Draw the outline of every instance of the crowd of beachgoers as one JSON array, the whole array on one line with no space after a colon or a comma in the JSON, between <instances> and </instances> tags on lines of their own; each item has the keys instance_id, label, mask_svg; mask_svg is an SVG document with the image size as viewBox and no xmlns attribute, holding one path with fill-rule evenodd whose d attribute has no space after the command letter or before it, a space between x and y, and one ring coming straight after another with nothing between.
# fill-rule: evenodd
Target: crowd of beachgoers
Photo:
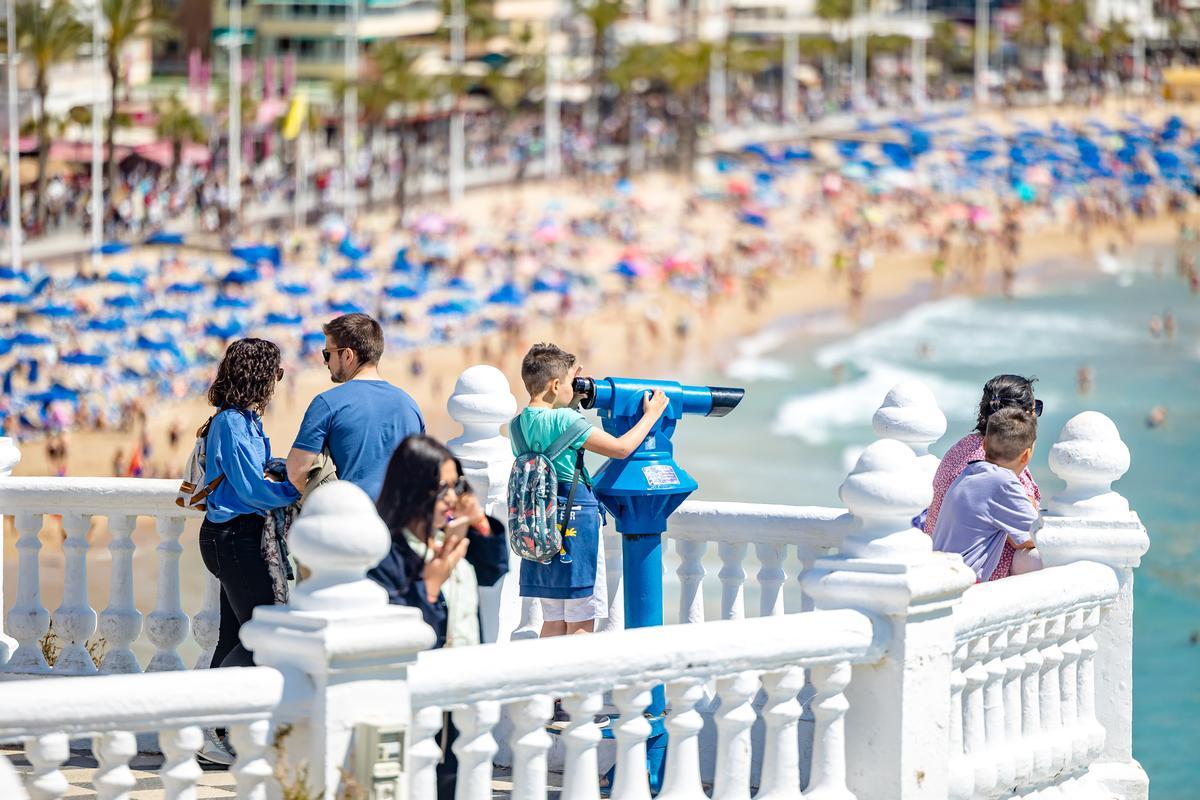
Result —
<instances>
[{"instance_id":1,"label":"crowd of beachgoers","mask_svg":"<svg viewBox=\"0 0 1200 800\"><path fill-rule=\"evenodd\" d=\"M47 438L49 458L66 449L66 431L123 430L136 437L156 403L202 394L228 340L257 333L280 343L289 375L315 362L324 340L320 325L337 314L363 310L384 322L390 357L418 381L437 347L471 348L485 363L520 345L525 327L535 320L578 318L601 309L619 310L630 338L635 328L664 341L688 338L690 326L716 305L738 303L752 310L798 271L822 271L841 288L849 314L860 313L873 276L902 252L927 260L931 294L978 286L987 263L999 268L1004 290L1011 292L1025 235L1052 226L1069 229L1092 252L1118 245L1137 221L1174 215L1190 237L1183 215L1193 203L1200 152L1196 128L1178 117L1158 112L1153 124L1135 115L1036 125L1014 118L1001 127L958 112L867 125L834 140L786 145L754 145L706 161L694 180L675 182L688 193L678 217L663 217L643 180L610 179L584 193L564 186L546 202L494 208L488 216L417 212L403 225L365 218L351 228L331 212L316 227L235 245L227 252L200 251L180 235L160 235L133 246L110 242L98 271L86 257L74 268L0 268L0 409L6 433L20 439ZM657 297L673 296L695 312L667 318ZM1192 247L1178 266L1196 289L1198 268ZM141 473L129 451L113 461L115 473Z\"/></svg>"}]
</instances>

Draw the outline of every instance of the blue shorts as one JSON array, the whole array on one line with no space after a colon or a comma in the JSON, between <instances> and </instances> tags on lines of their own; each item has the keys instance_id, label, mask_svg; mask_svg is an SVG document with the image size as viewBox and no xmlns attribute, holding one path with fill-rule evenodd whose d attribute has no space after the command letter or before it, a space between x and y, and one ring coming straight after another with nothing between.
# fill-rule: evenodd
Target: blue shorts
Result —
<instances>
[{"instance_id":1,"label":"blue shorts","mask_svg":"<svg viewBox=\"0 0 1200 800\"><path fill-rule=\"evenodd\" d=\"M570 488L570 483L560 481L558 496L558 523L565 526L563 545L570 559L566 563L557 555L548 565L522 559L520 573L520 596L535 597L564 600L590 597L595 589L600 542L601 516L599 504L592 492L581 481L577 486L569 518L566 506L566 495Z\"/></svg>"}]
</instances>

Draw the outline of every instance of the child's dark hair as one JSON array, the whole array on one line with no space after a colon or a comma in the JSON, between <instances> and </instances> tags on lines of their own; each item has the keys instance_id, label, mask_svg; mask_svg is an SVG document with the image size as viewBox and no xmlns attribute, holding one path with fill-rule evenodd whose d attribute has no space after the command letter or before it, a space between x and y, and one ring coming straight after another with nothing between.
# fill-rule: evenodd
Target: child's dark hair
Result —
<instances>
[{"instance_id":1,"label":"child's dark hair","mask_svg":"<svg viewBox=\"0 0 1200 800\"><path fill-rule=\"evenodd\" d=\"M1000 409L1012 407L1032 412L1034 405L1033 383L1037 380L1011 374L1001 374L990 379L984 386L977 419L976 431L981 434L986 434L989 417Z\"/></svg>"},{"instance_id":2,"label":"child's dark hair","mask_svg":"<svg viewBox=\"0 0 1200 800\"><path fill-rule=\"evenodd\" d=\"M441 479L441 465L448 460L454 462L458 476L463 476L461 464L441 442L424 435L410 435L400 442L390 459L377 502L377 511L395 539L400 539L404 528L432 526L434 508Z\"/></svg>"},{"instance_id":3,"label":"child's dark hair","mask_svg":"<svg viewBox=\"0 0 1200 800\"><path fill-rule=\"evenodd\" d=\"M552 379L565 379L568 372L576 363L576 357L551 343L537 343L531 347L522 360L521 377L526 389L531 396L541 393Z\"/></svg>"},{"instance_id":4,"label":"child's dark hair","mask_svg":"<svg viewBox=\"0 0 1200 800\"><path fill-rule=\"evenodd\" d=\"M1035 444L1037 433L1037 417L1030 410L1014 407L1006 407L992 414L987 423L984 441L985 454L990 462L1011 462L1019 458L1024 451Z\"/></svg>"}]
</instances>

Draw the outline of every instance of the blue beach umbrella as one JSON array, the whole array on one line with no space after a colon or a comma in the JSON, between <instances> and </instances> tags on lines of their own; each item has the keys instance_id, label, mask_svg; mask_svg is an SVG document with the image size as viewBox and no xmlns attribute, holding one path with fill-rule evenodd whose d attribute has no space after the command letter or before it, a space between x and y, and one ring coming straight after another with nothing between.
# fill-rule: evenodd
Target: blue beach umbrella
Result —
<instances>
[{"instance_id":1,"label":"blue beach umbrella","mask_svg":"<svg viewBox=\"0 0 1200 800\"><path fill-rule=\"evenodd\" d=\"M9 305L18 305L28 302L30 298L28 295L24 295L13 293L0 294L0 304Z\"/></svg>"},{"instance_id":2,"label":"blue beach umbrella","mask_svg":"<svg viewBox=\"0 0 1200 800\"><path fill-rule=\"evenodd\" d=\"M117 271L110 271L105 278L108 282L130 285L142 285L145 280L145 276L137 273L125 273Z\"/></svg>"},{"instance_id":3,"label":"blue beach umbrella","mask_svg":"<svg viewBox=\"0 0 1200 800\"><path fill-rule=\"evenodd\" d=\"M880 147L883 154L898 168L909 170L913 165L913 160L909 152L904 146L894 142L883 142Z\"/></svg>"},{"instance_id":4,"label":"blue beach umbrella","mask_svg":"<svg viewBox=\"0 0 1200 800\"><path fill-rule=\"evenodd\" d=\"M76 352L64 356L60 359L61 363L78 366L103 366L107 361L107 357L101 354L93 354L80 352Z\"/></svg>"},{"instance_id":5,"label":"blue beach umbrella","mask_svg":"<svg viewBox=\"0 0 1200 800\"><path fill-rule=\"evenodd\" d=\"M614 273L626 278L630 278L630 279L639 277L639 272L627 261L623 260L614 266L611 271Z\"/></svg>"},{"instance_id":6,"label":"blue beach umbrella","mask_svg":"<svg viewBox=\"0 0 1200 800\"><path fill-rule=\"evenodd\" d=\"M138 307L142 304L136 297L129 295L120 295L117 296L105 298L104 302L108 307L123 309L128 309Z\"/></svg>"},{"instance_id":7,"label":"blue beach umbrella","mask_svg":"<svg viewBox=\"0 0 1200 800\"><path fill-rule=\"evenodd\" d=\"M253 301L245 298L241 298L227 295L219 295L214 302L214 308L248 309L253 307Z\"/></svg>"},{"instance_id":8,"label":"blue beach umbrella","mask_svg":"<svg viewBox=\"0 0 1200 800\"><path fill-rule=\"evenodd\" d=\"M370 279L371 274L355 266L351 266L334 274L335 279L343 281L365 281Z\"/></svg>"},{"instance_id":9,"label":"blue beach umbrella","mask_svg":"<svg viewBox=\"0 0 1200 800\"><path fill-rule=\"evenodd\" d=\"M445 283L445 288L451 290L469 293L474 291L474 286L468 281L461 277L455 277Z\"/></svg>"},{"instance_id":10,"label":"blue beach umbrella","mask_svg":"<svg viewBox=\"0 0 1200 800\"><path fill-rule=\"evenodd\" d=\"M224 339L230 339L235 337L243 331L244 327L239 323L235 321L231 321L224 325L219 325L215 323L207 323L204 330L205 335L211 338Z\"/></svg>"},{"instance_id":11,"label":"blue beach umbrella","mask_svg":"<svg viewBox=\"0 0 1200 800\"><path fill-rule=\"evenodd\" d=\"M33 313L50 318L68 318L75 315L75 311L71 307L62 305L47 305L37 309Z\"/></svg>"},{"instance_id":12,"label":"blue beach umbrella","mask_svg":"<svg viewBox=\"0 0 1200 800\"><path fill-rule=\"evenodd\" d=\"M286 326L290 327L295 326L299 326L303 323L300 315L290 315L271 312L266 315L265 324L269 326Z\"/></svg>"},{"instance_id":13,"label":"blue beach umbrella","mask_svg":"<svg viewBox=\"0 0 1200 800\"><path fill-rule=\"evenodd\" d=\"M841 140L836 143L836 149L843 159L851 159L855 157L862 143L858 141L850 140Z\"/></svg>"},{"instance_id":14,"label":"blue beach umbrella","mask_svg":"<svg viewBox=\"0 0 1200 800\"><path fill-rule=\"evenodd\" d=\"M342 314L357 313L365 313L363 308L351 302L330 302L328 305L328 310Z\"/></svg>"},{"instance_id":15,"label":"blue beach umbrella","mask_svg":"<svg viewBox=\"0 0 1200 800\"><path fill-rule=\"evenodd\" d=\"M399 272L408 272L412 270L412 265L408 260L408 248L400 248L397 252L392 265L392 271Z\"/></svg>"},{"instance_id":16,"label":"blue beach umbrella","mask_svg":"<svg viewBox=\"0 0 1200 800\"><path fill-rule=\"evenodd\" d=\"M175 233L163 231L159 231L151 235L145 240L145 244L150 245L182 245L184 242L184 237L182 233Z\"/></svg>"},{"instance_id":17,"label":"blue beach umbrella","mask_svg":"<svg viewBox=\"0 0 1200 800\"><path fill-rule=\"evenodd\" d=\"M257 282L262 278L256 267L244 267L246 268L234 269L229 272L222 278L222 282L230 284L244 285Z\"/></svg>"},{"instance_id":18,"label":"blue beach umbrella","mask_svg":"<svg viewBox=\"0 0 1200 800\"><path fill-rule=\"evenodd\" d=\"M51 340L47 337L25 331L19 331L11 340L12 344L18 346L39 346L51 344Z\"/></svg>"},{"instance_id":19,"label":"blue beach umbrella","mask_svg":"<svg viewBox=\"0 0 1200 800\"><path fill-rule=\"evenodd\" d=\"M181 310L167 309L160 308L152 311L144 318L148 321L174 321L185 322L189 319L187 313Z\"/></svg>"},{"instance_id":20,"label":"blue beach umbrella","mask_svg":"<svg viewBox=\"0 0 1200 800\"><path fill-rule=\"evenodd\" d=\"M279 246L269 246L262 244L253 244L255 245L237 246L231 248L230 253L250 265L255 265L263 261L268 262L277 268L282 264L282 255Z\"/></svg>"},{"instance_id":21,"label":"blue beach umbrella","mask_svg":"<svg viewBox=\"0 0 1200 800\"><path fill-rule=\"evenodd\" d=\"M301 296L310 294L311 290L308 286L301 284L296 284L282 283L277 285L277 288L281 293L293 296Z\"/></svg>"},{"instance_id":22,"label":"blue beach umbrella","mask_svg":"<svg viewBox=\"0 0 1200 800\"><path fill-rule=\"evenodd\" d=\"M323 345L326 339L325 334L319 331L311 331L303 334L301 340L304 344L309 345L318 344Z\"/></svg>"},{"instance_id":23,"label":"blue beach umbrella","mask_svg":"<svg viewBox=\"0 0 1200 800\"><path fill-rule=\"evenodd\" d=\"M427 313L431 316L451 316L464 315L470 313L470 307L466 302L456 300L439 303L431 306L427 309Z\"/></svg>"},{"instance_id":24,"label":"blue beach umbrella","mask_svg":"<svg viewBox=\"0 0 1200 800\"><path fill-rule=\"evenodd\" d=\"M508 306L519 307L523 305L525 301L525 296L515 284L510 283L506 283L491 293L487 298L488 303L494 305L504 305Z\"/></svg>"},{"instance_id":25,"label":"blue beach umbrella","mask_svg":"<svg viewBox=\"0 0 1200 800\"><path fill-rule=\"evenodd\" d=\"M106 241L99 248L99 252L104 255L111 255L123 253L130 249L130 245L117 241Z\"/></svg>"},{"instance_id":26,"label":"blue beach umbrella","mask_svg":"<svg viewBox=\"0 0 1200 800\"><path fill-rule=\"evenodd\" d=\"M118 317L113 317L106 319L91 319L85 324L84 329L88 331L103 332L117 332L125 330L128 327L126 321Z\"/></svg>"},{"instance_id":27,"label":"blue beach umbrella","mask_svg":"<svg viewBox=\"0 0 1200 800\"><path fill-rule=\"evenodd\" d=\"M29 282L30 278L26 273L16 270L8 265L0 265L0 280L20 280L24 282Z\"/></svg>"},{"instance_id":28,"label":"blue beach umbrella","mask_svg":"<svg viewBox=\"0 0 1200 800\"><path fill-rule=\"evenodd\" d=\"M414 299L421 296L422 293L417 289L411 286L402 284L390 287L383 291L390 298L403 300Z\"/></svg>"},{"instance_id":29,"label":"blue beach umbrella","mask_svg":"<svg viewBox=\"0 0 1200 800\"><path fill-rule=\"evenodd\" d=\"M739 222L749 225L761 228L766 228L768 224L766 217L759 213L748 211L741 211L738 216Z\"/></svg>"},{"instance_id":30,"label":"blue beach umbrella","mask_svg":"<svg viewBox=\"0 0 1200 800\"><path fill-rule=\"evenodd\" d=\"M47 391L27 396L26 400L32 403L45 405L50 403L59 401L78 402L78 392L56 383L50 387Z\"/></svg>"},{"instance_id":31,"label":"blue beach umbrella","mask_svg":"<svg viewBox=\"0 0 1200 800\"><path fill-rule=\"evenodd\" d=\"M199 293L203 291L203 284L196 282L176 282L167 287L166 292L169 294L190 295Z\"/></svg>"},{"instance_id":32,"label":"blue beach umbrella","mask_svg":"<svg viewBox=\"0 0 1200 800\"><path fill-rule=\"evenodd\" d=\"M371 249L367 247L359 247L353 244L349 236L343 239L338 248L338 253L352 261L357 261L367 256Z\"/></svg>"},{"instance_id":33,"label":"blue beach umbrella","mask_svg":"<svg viewBox=\"0 0 1200 800\"><path fill-rule=\"evenodd\" d=\"M568 280L552 281L539 277L531 284L530 291L534 293L551 293L568 294L570 289Z\"/></svg>"}]
</instances>

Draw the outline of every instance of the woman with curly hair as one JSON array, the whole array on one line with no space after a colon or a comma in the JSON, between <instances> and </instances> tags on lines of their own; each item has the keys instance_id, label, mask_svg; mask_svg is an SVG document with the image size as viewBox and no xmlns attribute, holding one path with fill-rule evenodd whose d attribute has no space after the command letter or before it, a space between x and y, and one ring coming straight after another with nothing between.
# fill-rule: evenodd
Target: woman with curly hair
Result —
<instances>
[{"instance_id":1,"label":"woman with curly hair","mask_svg":"<svg viewBox=\"0 0 1200 800\"><path fill-rule=\"evenodd\" d=\"M204 485L213 487L207 498L206 516L200 530L199 545L205 566L221 583L220 631L211 666L253 666L251 654L238 642L241 625L251 618L255 606L274 603L272 583L261 549L265 515L273 509L292 504L300 495L286 479L275 481L266 476L270 455L270 440L264 435L261 417L283 375L279 348L271 341L246 337L229 345L207 397L218 412L208 422Z\"/></svg>"}]
</instances>

